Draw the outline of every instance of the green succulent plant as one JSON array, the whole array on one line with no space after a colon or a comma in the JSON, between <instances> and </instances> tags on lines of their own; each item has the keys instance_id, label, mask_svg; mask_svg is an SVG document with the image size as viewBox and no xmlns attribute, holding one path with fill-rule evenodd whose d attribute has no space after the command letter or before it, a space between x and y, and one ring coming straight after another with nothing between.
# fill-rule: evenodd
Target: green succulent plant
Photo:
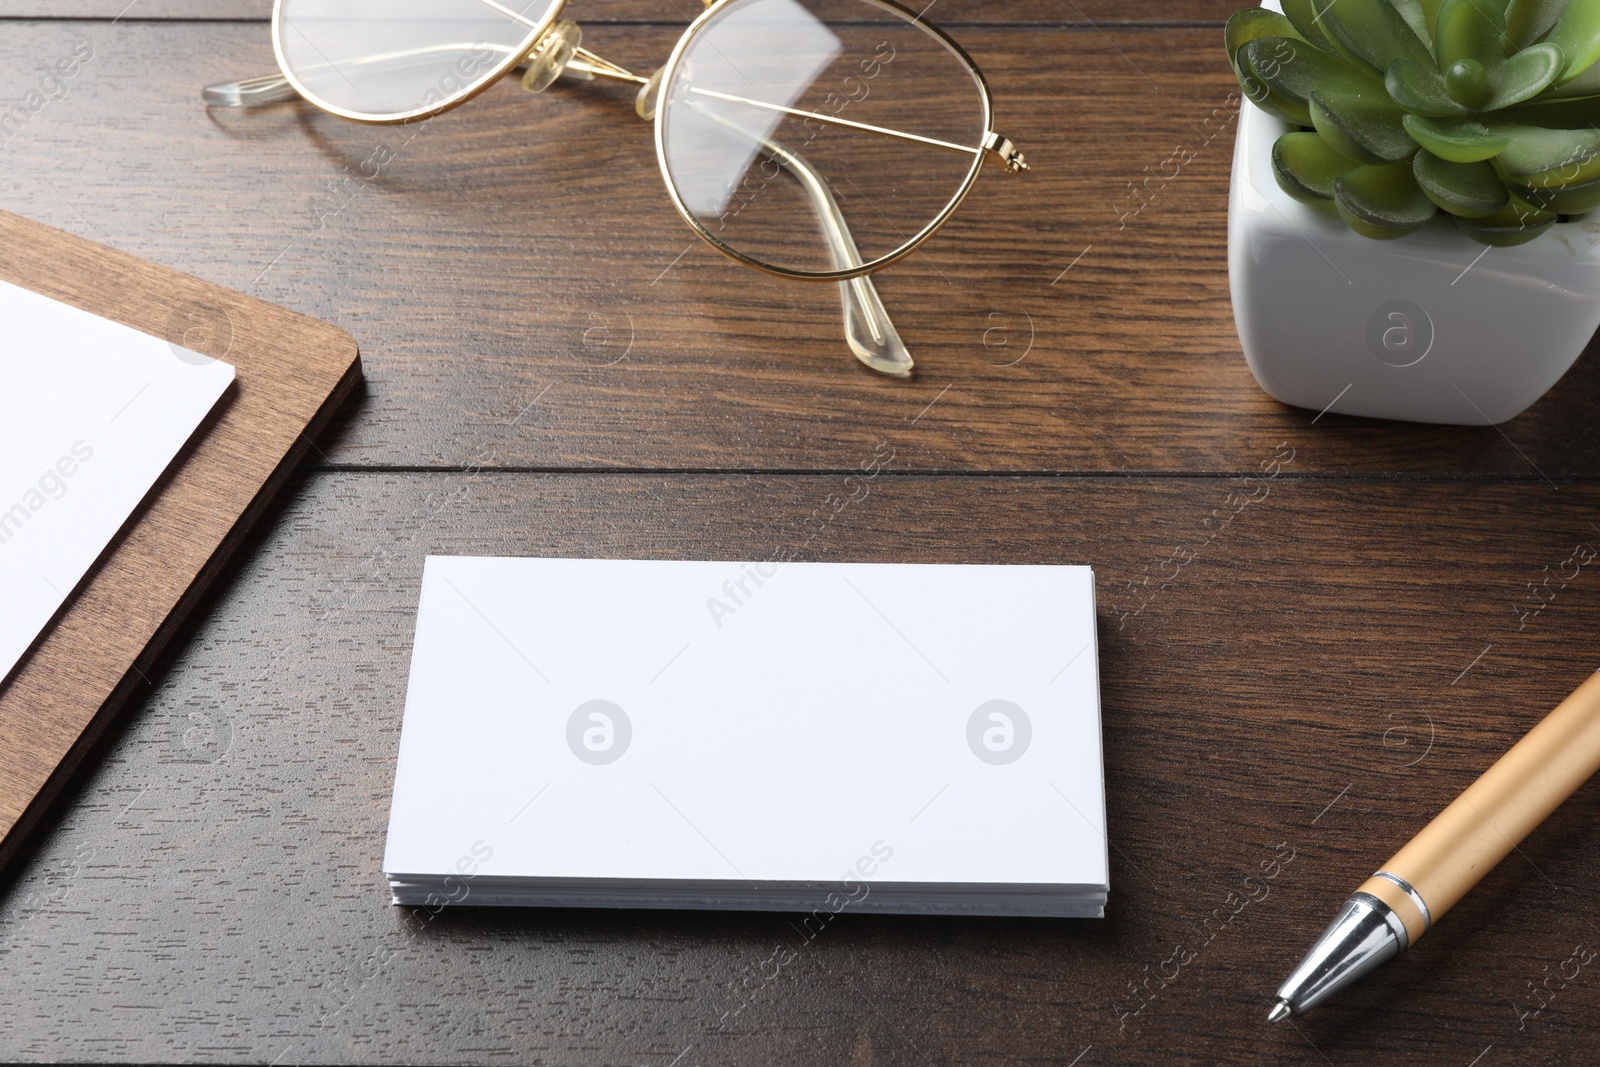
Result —
<instances>
[{"instance_id":1,"label":"green succulent plant","mask_svg":"<svg viewBox=\"0 0 1600 1067\"><path fill-rule=\"evenodd\" d=\"M1298 128L1277 139L1272 152L1273 171L1284 192L1307 203L1333 204L1348 225L1365 236L1393 239L1420 228L1442 210L1469 236L1488 245L1515 245L1534 239L1563 217L1600 206L1600 0L1283 0L1284 15L1257 8L1236 12L1226 24L1226 46L1242 90L1258 107Z\"/></svg>"}]
</instances>

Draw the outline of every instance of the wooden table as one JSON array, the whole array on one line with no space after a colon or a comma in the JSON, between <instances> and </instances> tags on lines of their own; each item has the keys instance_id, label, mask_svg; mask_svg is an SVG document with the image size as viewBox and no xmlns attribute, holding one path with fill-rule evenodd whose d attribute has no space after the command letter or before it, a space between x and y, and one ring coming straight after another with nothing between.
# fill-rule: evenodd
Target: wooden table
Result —
<instances>
[{"instance_id":1,"label":"wooden table","mask_svg":"<svg viewBox=\"0 0 1600 1067\"><path fill-rule=\"evenodd\" d=\"M272 67L261 0L0 0L0 104L23 98L52 63L86 40L95 57L0 149L0 206L336 323L361 341L368 382L232 567L197 623L0 890L0 1059L786 1064L1592 1064L1600 1027L1600 939L1600 787L1580 792L1405 958L1303 1021L1266 1026L1269 994L1346 892L1598 664L1600 567L1562 565L1600 540L1600 365L1592 350L1534 410L1501 428L1429 429L1282 408L1253 385L1233 334L1224 262L1233 85L1219 45L1228 0L943 0L934 11L991 76L1001 126L1035 164L1026 180L989 176L946 232L880 281L920 369L911 383L872 376L843 352L833 292L755 275L696 242L660 189L648 136L622 93L562 87L535 101L507 82L407 140L291 107L251 116L206 114L198 86ZM1090 563L1097 569L1113 892L1104 922L844 917L774 974L774 948L800 940L783 916L450 910L428 919L386 905L380 863L422 558L429 552L686 558L756 556L783 547L804 559ZM649 70L684 23L672 0L577 3L596 49ZM865 497L835 511L845 476L882 448L895 457ZM1238 506L1240 480L1282 457L1266 497ZM1194 157L1164 184L1143 182L1182 146ZM1021 813L1050 835L1060 812Z\"/></svg>"}]
</instances>

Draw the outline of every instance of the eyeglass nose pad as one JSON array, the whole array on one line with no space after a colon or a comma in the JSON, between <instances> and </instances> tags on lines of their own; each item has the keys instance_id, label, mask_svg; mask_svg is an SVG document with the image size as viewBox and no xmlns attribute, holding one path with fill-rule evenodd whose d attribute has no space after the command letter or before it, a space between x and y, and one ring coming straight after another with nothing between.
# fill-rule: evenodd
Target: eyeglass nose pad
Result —
<instances>
[{"instance_id":1,"label":"eyeglass nose pad","mask_svg":"<svg viewBox=\"0 0 1600 1067\"><path fill-rule=\"evenodd\" d=\"M529 92L541 92L550 86L565 72L581 45L582 29L573 21L563 20L551 28L535 45L529 54L521 84ZM595 75L574 68L570 74L590 81Z\"/></svg>"},{"instance_id":2,"label":"eyeglass nose pad","mask_svg":"<svg viewBox=\"0 0 1600 1067\"><path fill-rule=\"evenodd\" d=\"M663 67L652 74L638 92L636 99L636 112L640 118L648 121L654 119L658 109L662 78L665 68Z\"/></svg>"}]
</instances>

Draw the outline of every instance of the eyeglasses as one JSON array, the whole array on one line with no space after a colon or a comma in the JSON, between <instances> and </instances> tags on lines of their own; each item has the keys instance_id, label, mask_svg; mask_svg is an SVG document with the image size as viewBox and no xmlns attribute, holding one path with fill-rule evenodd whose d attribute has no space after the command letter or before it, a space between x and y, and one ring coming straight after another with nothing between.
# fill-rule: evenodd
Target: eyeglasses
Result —
<instances>
[{"instance_id":1,"label":"eyeglasses","mask_svg":"<svg viewBox=\"0 0 1600 1067\"><path fill-rule=\"evenodd\" d=\"M275 0L271 34L281 74L208 87L203 97L210 106L247 107L301 98L346 120L385 124L421 122L470 99L516 68L526 89L541 92L561 76L634 83L639 117L653 121L658 162L674 206L701 238L745 265L786 277L839 282L847 343L860 362L889 375L908 376L914 364L867 275L911 253L944 224L972 189L987 158L1016 175L1028 167L1012 143L992 130L991 94L975 63L949 36L892 0L709 0L656 73L642 77L583 48L579 26L559 19L566 0Z\"/></svg>"}]
</instances>

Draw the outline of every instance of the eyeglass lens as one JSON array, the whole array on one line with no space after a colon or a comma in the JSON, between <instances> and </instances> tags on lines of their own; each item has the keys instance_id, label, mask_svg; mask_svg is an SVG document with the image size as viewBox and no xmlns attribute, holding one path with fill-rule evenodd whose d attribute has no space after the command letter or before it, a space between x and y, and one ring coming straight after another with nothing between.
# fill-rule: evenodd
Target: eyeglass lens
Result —
<instances>
[{"instance_id":1,"label":"eyeglass lens","mask_svg":"<svg viewBox=\"0 0 1600 1067\"><path fill-rule=\"evenodd\" d=\"M316 103L355 118L397 118L435 109L467 95L495 76L513 58L525 54L560 0L281 0L275 28L285 68Z\"/></svg>"},{"instance_id":2,"label":"eyeglass lens","mask_svg":"<svg viewBox=\"0 0 1600 1067\"><path fill-rule=\"evenodd\" d=\"M683 207L711 237L739 254L778 270L806 273L855 267L827 219L831 199L865 264L898 252L941 216L966 187L979 162L988 116L987 99L976 71L944 40L898 9L869 0L736 0L717 11L686 44L661 97L660 140L665 171Z\"/></svg>"}]
</instances>

